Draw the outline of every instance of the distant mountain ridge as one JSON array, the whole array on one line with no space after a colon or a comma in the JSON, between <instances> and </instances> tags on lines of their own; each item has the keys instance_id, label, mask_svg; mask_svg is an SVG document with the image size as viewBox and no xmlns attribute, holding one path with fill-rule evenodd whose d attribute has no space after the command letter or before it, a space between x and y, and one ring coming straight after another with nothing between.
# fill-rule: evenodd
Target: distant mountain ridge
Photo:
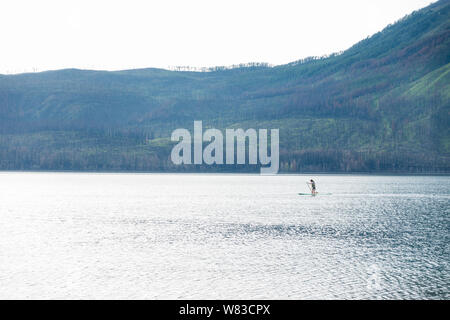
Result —
<instances>
[{"instance_id":1,"label":"distant mountain ridge","mask_svg":"<svg viewBox=\"0 0 450 320\"><path fill-rule=\"evenodd\" d=\"M174 167L168 158L172 144L169 140L171 131L180 127L192 128L193 120L202 120L205 127L280 128L281 168L284 172L316 171L324 172L450 172L450 166L450 0L441 0L408 16L341 53L318 59L311 58L275 67L257 64L231 69L217 68L208 72L175 71L159 69L142 69L111 72L70 69L26 74L0 76L0 169L67 170L209 171L213 170L252 171L258 169L247 166L229 168L209 167Z\"/></svg>"}]
</instances>

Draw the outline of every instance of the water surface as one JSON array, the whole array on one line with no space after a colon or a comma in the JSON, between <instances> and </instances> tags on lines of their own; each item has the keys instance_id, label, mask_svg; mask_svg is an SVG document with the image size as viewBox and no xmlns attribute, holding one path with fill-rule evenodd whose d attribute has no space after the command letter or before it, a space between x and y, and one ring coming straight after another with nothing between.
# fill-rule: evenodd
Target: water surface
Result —
<instances>
[{"instance_id":1,"label":"water surface","mask_svg":"<svg viewBox=\"0 0 450 320\"><path fill-rule=\"evenodd\" d=\"M450 177L442 176L374 176L340 175L294 176L153 174L29 173L0 173L0 298L104 299L108 298L171 299L181 298L190 299L379 299L450 299L449 238ZM316 180L319 192L333 194L314 197L296 195L309 190L305 181L312 177Z\"/></svg>"}]
</instances>

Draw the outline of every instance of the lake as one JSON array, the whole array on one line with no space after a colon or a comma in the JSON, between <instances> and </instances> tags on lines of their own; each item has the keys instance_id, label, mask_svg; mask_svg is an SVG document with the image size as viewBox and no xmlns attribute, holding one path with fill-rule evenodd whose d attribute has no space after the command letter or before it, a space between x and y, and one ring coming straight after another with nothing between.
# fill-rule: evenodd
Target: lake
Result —
<instances>
[{"instance_id":1,"label":"lake","mask_svg":"<svg viewBox=\"0 0 450 320\"><path fill-rule=\"evenodd\" d=\"M210 174L125 174L1 172L0 177L0 299L11 299L242 299L450 299L449 240L450 176L302 175L279 175L275 176ZM299 196L298 192L309 192L305 182L311 178L316 180L318 191L331 195Z\"/></svg>"}]
</instances>

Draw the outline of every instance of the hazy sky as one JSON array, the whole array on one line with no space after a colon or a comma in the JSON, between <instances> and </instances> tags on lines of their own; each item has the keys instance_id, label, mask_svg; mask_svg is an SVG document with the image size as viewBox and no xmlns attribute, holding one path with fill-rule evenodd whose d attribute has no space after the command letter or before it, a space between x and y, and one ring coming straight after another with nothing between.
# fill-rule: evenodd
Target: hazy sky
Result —
<instances>
[{"instance_id":1,"label":"hazy sky","mask_svg":"<svg viewBox=\"0 0 450 320\"><path fill-rule=\"evenodd\" d=\"M208 0L166 0L160 1L68 0L0 0L0 73L14 73L27 71L69 68L116 70L133 68L181 66L206 66L227 65L249 62L267 62L273 64L282 64L310 56L321 55L343 50L411 12L434 2L430 0L301 0L294 1L282 0L269 1L231 0L222 1Z\"/></svg>"}]
</instances>

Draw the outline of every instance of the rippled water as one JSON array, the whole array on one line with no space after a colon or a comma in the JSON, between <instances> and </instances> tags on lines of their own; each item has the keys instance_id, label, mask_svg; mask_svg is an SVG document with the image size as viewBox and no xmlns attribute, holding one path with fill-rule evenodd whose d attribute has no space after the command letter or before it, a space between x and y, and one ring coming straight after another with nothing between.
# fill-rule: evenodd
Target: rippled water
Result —
<instances>
[{"instance_id":1,"label":"rippled water","mask_svg":"<svg viewBox=\"0 0 450 320\"><path fill-rule=\"evenodd\" d=\"M319 192L333 194L314 197L296 195L309 190L305 183L309 176L125 174L47 173L0 173L0 298L159 298L238 299L242 298L301 299L327 298L449 299L450 280L449 227L450 177L322 175L315 176Z\"/></svg>"}]
</instances>

